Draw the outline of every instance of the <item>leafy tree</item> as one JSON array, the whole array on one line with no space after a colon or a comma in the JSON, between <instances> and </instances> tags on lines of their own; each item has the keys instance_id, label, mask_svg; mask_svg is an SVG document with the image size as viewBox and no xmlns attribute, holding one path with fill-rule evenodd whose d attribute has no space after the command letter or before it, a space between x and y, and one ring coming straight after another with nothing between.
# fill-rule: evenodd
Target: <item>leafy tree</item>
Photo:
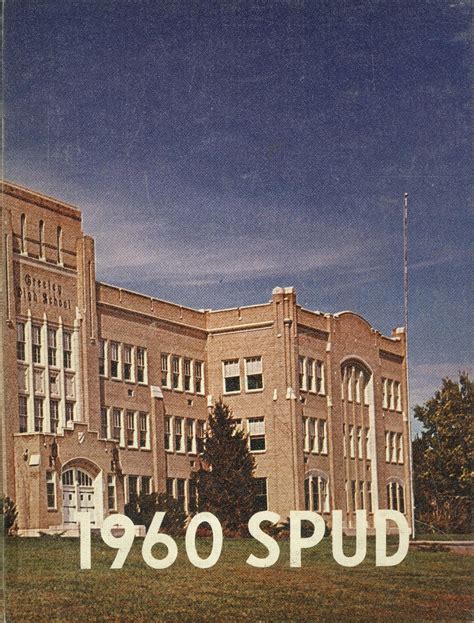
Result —
<instances>
[{"instance_id":1,"label":"leafy tree","mask_svg":"<svg viewBox=\"0 0 474 623\"><path fill-rule=\"evenodd\" d=\"M147 530L150 525L156 512L161 511L165 513L160 530L169 534L176 535L183 534L186 521L186 515L180 502L166 493L158 493L154 492L150 494L143 494L133 496L130 501L125 507L125 513L136 524L146 525Z\"/></svg>"},{"instance_id":2,"label":"leafy tree","mask_svg":"<svg viewBox=\"0 0 474 623\"><path fill-rule=\"evenodd\" d=\"M207 511L217 516L226 532L237 532L246 526L250 517L255 511L255 461L248 448L247 435L238 428L229 407L219 400L213 408L209 416L201 465L197 471L192 472L191 478L197 494L194 507L190 509L192 513Z\"/></svg>"},{"instance_id":3,"label":"leafy tree","mask_svg":"<svg viewBox=\"0 0 474 623\"><path fill-rule=\"evenodd\" d=\"M17 515L18 515L17 511L16 506L13 500L7 496L0 498L0 513L3 525L3 533L6 535L12 534L15 530Z\"/></svg>"},{"instance_id":4,"label":"leafy tree","mask_svg":"<svg viewBox=\"0 0 474 623\"><path fill-rule=\"evenodd\" d=\"M471 528L471 507L470 502L474 448L473 384L467 374L461 372L458 383L447 378L443 379L441 389L422 406L415 406L415 416L424 426L423 432L413 443L414 488L417 519L434 530L446 532L468 532Z\"/></svg>"}]
</instances>

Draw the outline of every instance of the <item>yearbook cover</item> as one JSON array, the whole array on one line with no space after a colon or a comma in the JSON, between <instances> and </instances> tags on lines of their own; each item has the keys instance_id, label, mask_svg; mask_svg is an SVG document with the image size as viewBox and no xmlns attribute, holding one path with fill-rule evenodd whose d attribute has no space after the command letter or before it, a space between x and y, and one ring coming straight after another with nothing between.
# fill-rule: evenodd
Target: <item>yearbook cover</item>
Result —
<instances>
[{"instance_id":1,"label":"yearbook cover","mask_svg":"<svg viewBox=\"0 0 474 623\"><path fill-rule=\"evenodd\" d=\"M2 598L4 621L467 621L472 619L472 539L470 496L473 437L470 365L468 213L471 168L471 6L464 1L314 0L7 0L3 5L3 85L0 379L2 515Z\"/></svg>"}]
</instances>

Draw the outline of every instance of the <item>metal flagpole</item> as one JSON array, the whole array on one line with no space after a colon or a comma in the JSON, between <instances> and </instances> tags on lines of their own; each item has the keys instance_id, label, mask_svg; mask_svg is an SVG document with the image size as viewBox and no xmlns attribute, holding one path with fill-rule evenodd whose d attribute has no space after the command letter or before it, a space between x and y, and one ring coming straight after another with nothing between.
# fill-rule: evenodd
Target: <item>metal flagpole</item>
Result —
<instances>
[{"instance_id":1,"label":"metal flagpole","mask_svg":"<svg viewBox=\"0 0 474 623\"><path fill-rule=\"evenodd\" d=\"M408 273L408 193L404 193L403 218L403 264L404 278L403 282L404 296L404 319L405 341L405 373L408 434L409 438L408 443L409 463L411 480L410 484L411 500L411 521L412 539L415 535L414 502L413 477L413 467L411 429L410 397L408 367L408 292L409 288Z\"/></svg>"}]
</instances>

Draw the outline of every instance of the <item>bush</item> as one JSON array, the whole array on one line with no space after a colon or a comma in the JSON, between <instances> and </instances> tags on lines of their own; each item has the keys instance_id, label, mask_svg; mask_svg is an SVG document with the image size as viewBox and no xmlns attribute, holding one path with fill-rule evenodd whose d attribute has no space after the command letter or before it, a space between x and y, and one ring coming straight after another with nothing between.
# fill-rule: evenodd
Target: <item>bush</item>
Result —
<instances>
[{"instance_id":1,"label":"bush","mask_svg":"<svg viewBox=\"0 0 474 623\"><path fill-rule=\"evenodd\" d=\"M13 533L16 527L16 521L18 513L17 514L16 506L13 500L7 496L0 498L0 513L2 517L3 527L3 531L6 536Z\"/></svg>"},{"instance_id":2,"label":"bush","mask_svg":"<svg viewBox=\"0 0 474 623\"><path fill-rule=\"evenodd\" d=\"M132 519L135 524L143 524L148 529L156 512L166 512L160 529L164 532L173 535L180 535L184 533L185 525L187 517L180 503L171 496L166 493L154 493L148 494L143 494L133 497L129 503L125 506L125 514Z\"/></svg>"}]
</instances>

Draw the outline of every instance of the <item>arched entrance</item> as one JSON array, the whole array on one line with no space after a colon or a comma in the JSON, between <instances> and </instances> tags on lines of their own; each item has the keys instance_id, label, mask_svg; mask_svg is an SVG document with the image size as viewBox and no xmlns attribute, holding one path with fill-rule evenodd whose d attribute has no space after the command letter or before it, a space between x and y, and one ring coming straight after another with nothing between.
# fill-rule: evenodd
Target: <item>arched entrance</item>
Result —
<instances>
[{"instance_id":1,"label":"arched entrance","mask_svg":"<svg viewBox=\"0 0 474 623\"><path fill-rule=\"evenodd\" d=\"M82 512L89 512L92 525L97 525L103 516L101 503L102 495L101 481L98 468L90 462L78 461L64 466L61 479L62 491L63 524L68 525L77 524L77 513Z\"/></svg>"}]
</instances>

